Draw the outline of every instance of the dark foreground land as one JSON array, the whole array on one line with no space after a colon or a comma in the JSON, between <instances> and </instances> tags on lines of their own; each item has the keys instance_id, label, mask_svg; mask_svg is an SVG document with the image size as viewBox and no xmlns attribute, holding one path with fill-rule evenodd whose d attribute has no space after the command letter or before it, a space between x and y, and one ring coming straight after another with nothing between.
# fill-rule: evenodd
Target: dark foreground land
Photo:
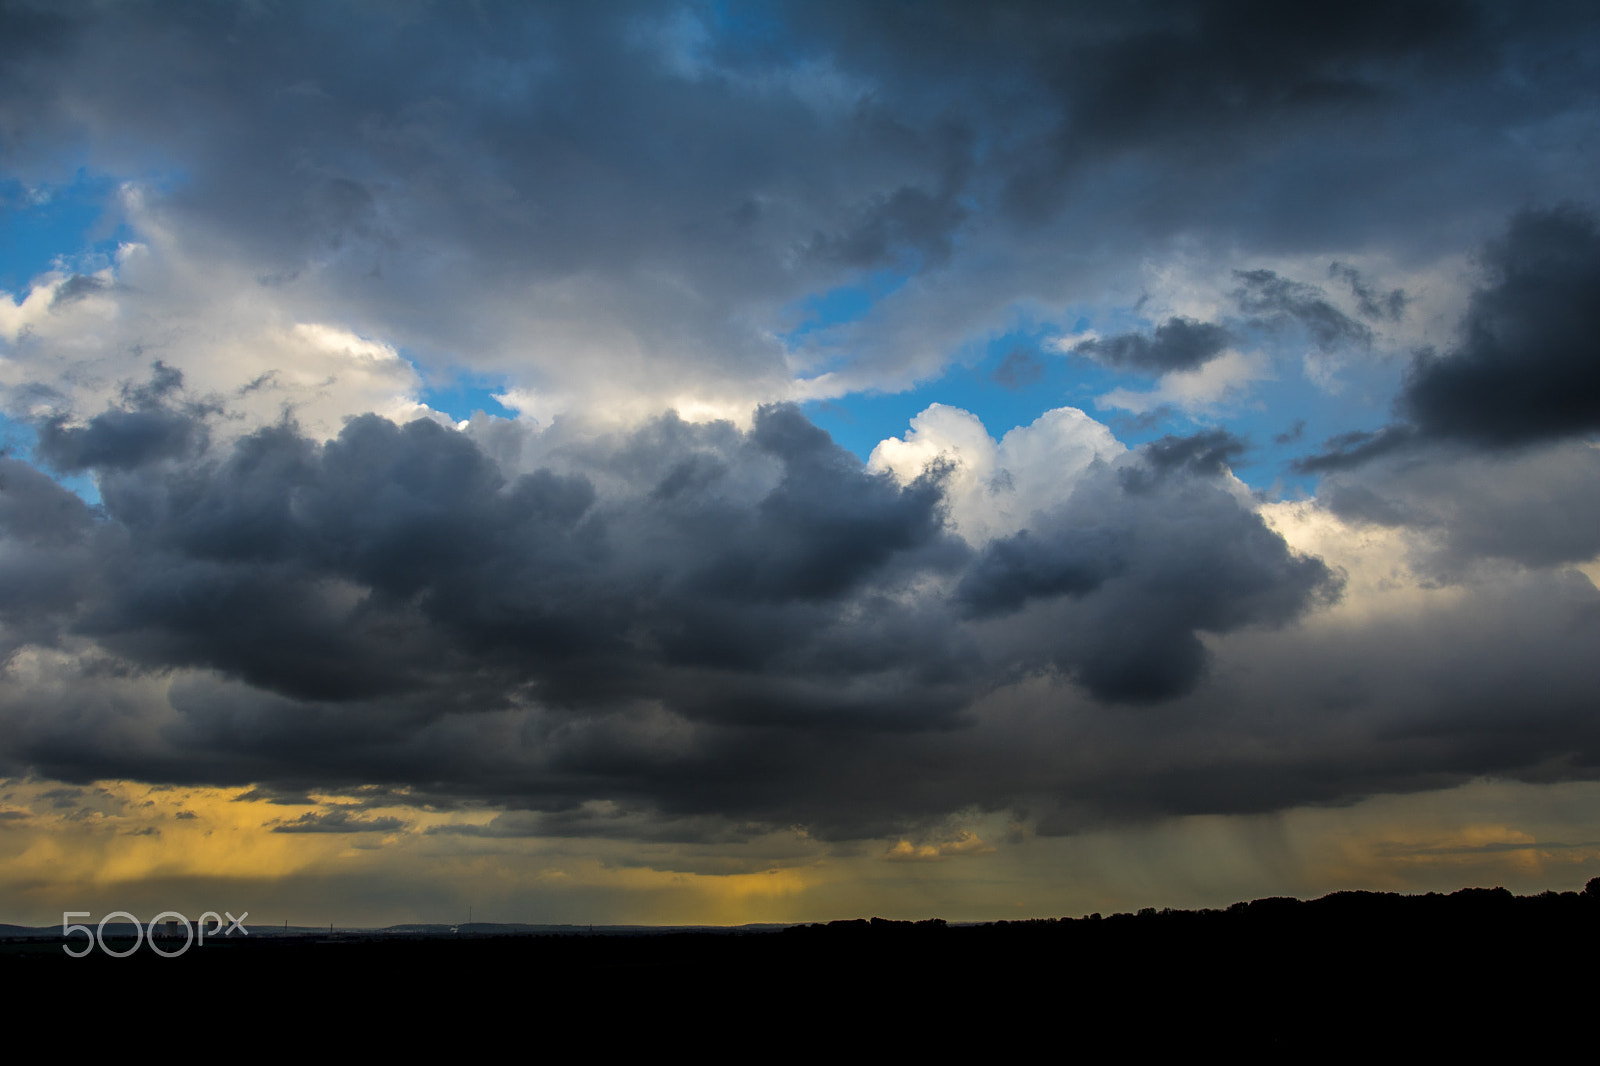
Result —
<instances>
[{"instance_id":1,"label":"dark foreground land","mask_svg":"<svg viewBox=\"0 0 1600 1066\"><path fill-rule=\"evenodd\" d=\"M59 937L0 941L0 978L13 1005L35 1000L43 1009L140 1017L143 1010L282 1021L338 1018L393 1029L448 1024L532 1024L620 1037L619 1024L631 1034L752 1025L814 1035L841 1021L866 1022L874 1040L930 1043L1018 1026L1071 1040L1090 1031L1124 1041L1128 1050L1154 1043L1248 1047L1478 1044L1542 1046L1562 1032L1587 1030L1597 998L1594 955L1600 941L1600 878L1585 891L1517 897L1500 888L1421 896L1344 892L1309 901L1263 899L1220 910L1156 912L969 925L853 920L759 932L665 932L643 935L545 935L373 933L216 939L171 960L142 947L127 958L65 956Z\"/></svg>"}]
</instances>

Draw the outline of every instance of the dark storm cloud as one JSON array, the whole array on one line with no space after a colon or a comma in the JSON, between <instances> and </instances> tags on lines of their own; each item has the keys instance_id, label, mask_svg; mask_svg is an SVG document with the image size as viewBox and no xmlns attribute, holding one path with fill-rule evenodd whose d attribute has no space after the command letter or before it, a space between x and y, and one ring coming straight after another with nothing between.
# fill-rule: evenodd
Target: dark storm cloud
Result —
<instances>
[{"instance_id":1,"label":"dark storm cloud","mask_svg":"<svg viewBox=\"0 0 1600 1066\"><path fill-rule=\"evenodd\" d=\"M1506 447L1600 430L1600 231L1593 216L1573 208L1523 213L1514 219L1505 237L1491 244L1483 257L1489 283L1475 294L1463 325L1461 344L1442 355L1421 354L1413 366L1400 401L1401 409L1427 437L1461 440L1485 447Z\"/></svg>"},{"instance_id":2,"label":"dark storm cloud","mask_svg":"<svg viewBox=\"0 0 1600 1066\"><path fill-rule=\"evenodd\" d=\"M779 600L833 600L852 591L873 573L882 571L897 553L931 545L940 537L942 493L937 480L930 476L903 490L889 488L881 478L863 476L858 462L793 407L765 409L758 418L750 441L758 450L781 459L785 474L776 489L761 501L753 521L742 520L731 543L695 576L696 586L719 595Z\"/></svg>"},{"instance_id":3,"label":"dark storm cloud","mask_svg":"<svg viewBox=\"0 0 1600 1066\"><path fill-rule=\"evenodd\" d=\"M1225 472L1249 450L1249 443L1220 427L1184 437L1169 435L1144 446L1140 451L1146 469L1157 476L1181 469L1199 476L1216 476ZM1125 484L1142 485L1145 479L1125 477Z\"/></svg>"},{"instance_id":4,"label":"dark storm cloud","mask_svg":"<svg viewBox=\"0 0 1600 1066\"><path fill-rule=\"evenodd\" d=\"M64 619L79 609L90 579L89 566L99 537L92 511L81 499L26 463L0 456L0 617L6 629L0 648L7 656L19 644L35 641L53 643Z\"/></svg>"},{"instance_id":5,"label":"dark storm cloud","mask_svg":"<svg viewBox=\"0 0 1600 1066\"><path fill-rule=\"evenodd\" d=\"M764 409L749 435L666 420L625 441L601 461L635 478L638 495L601 506L589 478L542 469L511 480L467 437L424 420L402 427L372 416L352 421L338 438L319 448L286 427L258 431L204 464L170 471L140 467L124 454L100 456L101 493L120 542L102 564L99 593L86 599L74 628L142 664L213 667L263 688L303 700L350 700L464 684L463 698L503 702L504 692L534 680L544 701L591 702L673 694L702 712L742 713L748 701L820 713L856 702L829 682L880 669L949 673L949 661L899 662L910 642L924 642L935 657L943 641L900 607L880 602L858 623L840 619L842 604L891 591L904 576L961 565L965 550L943 532L939 483L930 478L903 489L862 467L792 408ZM21 465L7 503L24 529L47 520L26 510L39 476ZM754 471L770 471L775 481L759 499L741 501L728 496ZM769 673L790 678L762 693L757 681ZM108 437L141 458L142 440ZM674 682L661 676L669 670L692 672Z\"/></svg>"},{"instance_id":6,"label":"dark storm cloud","mask_svg":"<svg viewBox=\"0 0 1600 1066\"><path fill-rule=\"evenodd\" d=\"M1184 438L1168 437L1146 446L1126 465L1093 471L1057 513L1042 518L1039 526L989 543L962 578L955 595L966 617L980 620L1013 617L1032 604L1036 609L1006 626L1024 662L1046 661L1080 681L1097 699L1142 703L1169 699L1192 690L1209 660L1197 633L1219 633L1250 625L1278 625L1294 619L1309 604L1337 597L1340 581L1321 561L1297 557L1262 522L1223 490L1217 481L1247 445L1217 429Z\"/></svg>"},{"instance_id":7,"label":"dark storm cloud","mask_svg":"<svg viewBox=\"0 0 1600 1066\"><path fill-rule=\"evenodd\" d=\"M1227 329L1214 323L1203 323L1180 317L1172 317L1149 335L1131 333L1085 341L1073 347L1073 353L1091 357L1112 367L1159 375L1164 373L1197 369L1221 353L1233 339Z\"/></svg>"},{"instance_id":8,"label":"dark storm cloud","mask_svg":"<svg viewBox=\"0 0 1600 1066\"><path fill-rule=\"evenodd\" d=\"M1311 473L1351 469L1382 457L1435 444L1494 450L1513 449L1596 432L1600 427L1600 240L1595 217L1573 207L1517 214L1503 237L1489 244L1482 256L1486 282L1475 292L1460 327L1461 341L1442 354L1426 350L1415 357L1395 406L1405 421L1374 431L1345 434L1327 441L1321 452L1296 462L1298 470Z\"/></svg>"},{"instance_id":9,"label":"dark storm cloud","mask_svg":"<svg viewBox=\"0 0 1600 1066\"><path fill-rule=\"evenodd\" d=\"M90 418L84 426L71 426L63 415L48 419L37 426L37 453L48 465L62 472L77 473L90 469L125 470L151 462L182 457L195 451L203 443L204 425L194 416L204 409L173 410L166 401L182 389L182 373L157 361L148 382L137 384L126 381L121 389L124 406L107 410Z\"/></svg>"},{"instance_id":10,"label":"dark storm cloud","mask_svg":"<svg viewBox=\"0 0 1600 1066\"><path fill-rule=\"evenodd\" d=\"M795 410L765 410L748 437L668 421L644 432L657 447L648 494L602 509L587 478L541 470L509 482L472 440L423 420L402 428L374 416L358 419L320 450L288 429L264 430L242 441L215 467L168 476L102 473L104 507L128 530L130 559L106 575L106 594L81 617L78 629L140 662L211 666L299 700L344 700L437 689L441 698L501 702L520 685L536 682L539 699L561 703L603 702L665 694L704 713L743 713L751 703L809 713L841 712L855 701L833 684L859 671L899 668L897 644L918 634L935 650L942 641L890 606L855 626L840 625L840 603L895 577L900 556L961 557L941 531L940 492L933 481L902 489L867 473ZM781 475L761 500L741 505L726 500L730 477L749 465L769 465ZM613 461L648 446L636 438Z\"/></svg>"},{"instance_id":11,"label":"dark storm cloud","mask_svg":"<svg viewBox=\"0 0 1600 1066\"><path fill-rule=\"evenodd\" d=\"M1223 170L1263 146L1377 119L1405 106L1418 85L1433 81L1471 83L1504 61L1499 53L1502 36L1515 30L1492 10L1443 2L1281 5L1250 2L1160 3L1124 6L1024 2L844 5L795 4L789 11L802 31L814 30L858 62L913 78L948 78L952 93L990 94L1038 136L1007 154L1009 204L1032 221L1063 207L1074 184L1106 160L1155 152L1182 161L1192 196L1206 197L1211 170Z\"/></svg>"},{"instance_id":12,"label":"dark storm cloud","mask_svg":"<svg viewBox=\"0 0 1600 1066\"><path fill-rule=\"evenodd\" d=\"M93 527L91 511L83 500L29 465L16 459L0 456L0 529L5 533L7 546L59 547L82 540Z\"/></svg>"},{"instance_id":13,"label":"dark storm cloud","mask_svg":"<svg viewBox=\"0 0 1600 1066\"><path fill-rule=\"evenodd\" d=\"M38 429L38 454L51 466L64 472L79 472L91 468L129 468L161 459L180 457L192 449L195 426L191 419L161 411L110 410L95 416L83 427L70 427L61 419L44 422Z\"/></svg>"},{"instance_id":14,"label":"dark storm cloud","mask_svg":"<svg viewBox=\"0 0 1600 1066\"><path fill-rule=\"evenodd\" d=\"M1116 553L1112 536L1096 530L1041 541L1026 530L989 545L958 588L957 597L969 614L978 617L1015 611L1030 600L1091 593L1125 565Z\"/></svg>"},{"instance_id":15,"label":"dark storm cloud","mask_svg":"<svg viewBox=\"0 0 1600 1066\"><path fill-rule=\"evenodd\" d=\"M1058 57L1046 75L1066 98L1069 118L1059 136L1064 165L1097 149L1128 147L1143 141L1163 141L1202 155L1227 152L1236 136L1296 119L1312 120L1380 105L1392 90L1390 79L1414 63L1448 65L1471 61L1457 51L1470 37L1474 12L1464 6L1427 2L1399 5L1368 3L1287 7L1266 3L1158 5L1144 24L1129 28L1111 46Z\"/></svg>"},{"instance_id":16,"label":"dark storm cloud","mask_svg":"<svg viewBox=\"0 0 1600 1066\"><path fill-rule=\"evenodd\" d=\"M77 569L70 582L6 596L20 618L48 592L63 640L91 637L124 656L122 673L186 664L210 669L174 687L160 733L141 740L65 728L106 698L85 678L75 690L33 691L34 717L8 725L8 758L79 780L108 776L261 783L274 796L380 781L412 786L411 803L473 796L523 809L483 830L487 835L579 835L667 841L728 841L772 825L806 824L822 840L891 833L963 805L1030 801L1047 829L1107 814L1261 810L1527 767L1574 740L1557 698L1582 597L1526 631L1549 634L1550 684L1527 697L1552 718L1515 750L1493 743L1497 720L1470 676L1416 707L1373 711L1379 723L1481 703L1488 718L1456 728L1430 718L1430 741L1325 741L1316 715L1269 759L1231 746L1285 690L1330 708L1351 707L1350 657L1397 655L1400 645L1299 653L1311 674L1271 697L1234 674L1210 680L1204 635L1272 628L1333 594L1339 581L1321 562L1296 556L1226 489L1221 474L1243 443L1216 432L1166 440L1087 477L1064 506L1028 530L970 555L939 531L937 479L904 488L873 478L790 410L773 409L748 433L669 420L569 454L562 470L502 476L470 439L425 422L403 427L366 418L321 448L280 427L187 468L142 467L104 475L105 519L19 462L6 471L4 550ZM1025 729L967 718L963 709L1011 679L1059 674L1108 704L1154 704L1171 737L1154 742L1127 710L1048 711ZM1505 498L1432 519L1469 537L1504 535L1519 492L1535 492L1531 469L1507 470ZM1600 522L1575 510L1570 526L1496 549L1561 558L1584 552ZM911 592L930 576L953 580L951 597ZM352 825L313 819L285 831L352 832ZM751 550L771 537L772 573L762 575ZM1419 493L1398 483L1389 495L1416 508ZM1575 451L1566 478L1594 476ZM138 719L124 707L101 726ZM1063 802L1090 814L1050 814Z\"/></svg>"},{"instance_id":17,"label":"dark storm cloud","mask_svg":"<svg viewBox=\"0 0 1600 1066\"><path fill-rule=\"evenodd\" d=\"M627 434L557 446L548 467L510 477L467 435L424 420L402 426L368 415L320 446L279 425L180 463L134 465L111 456L98 471L104 515L97 517L33 469L12 461L0 499L5 549L46 575L74 568L70 581L13 582L7 607L41 645L91 642L134 675L189 670L166 697L178 718L138 743L75 743L51 707L73 705L70 687L38 692L37 717L8 738L8 762L22 760L69 779L121 776L258 783L255 795L293 799L319 787L383 782L448 795L488 796L556 813L604 797L635 813L561 815L548 830L704 836L710 828L636 820L636 814L808 822L845 836L899 825L894 775L869 783L841 746L885 754L908 737L969 729L972 701L1019 676L1070 676L1100 700L1146 702L1180 698L1201 680L1208 657L1198 634L1285 623L1338 587L1322 563L1295 557L1218 479L1238 443L1217 434L1160 442L1127 464L1092 475L1058 516L976 554L944 529L943 467L905 486L869 471L791 407L762 408L749 431L666 418ZM283 831L353 831L318 816Z\"/></svg>"},{"instance_id":18,"label":"dark storm cloud","mask_svg":"<svg viewBox=\"0 0 1600 1066\"><path fill-rule=\"evenodd\" d=\"M1073 675L1098 699L1132 702L1164 701L1191 691L1204 674L1209 658L1198 634L1288 623L1311 605L1338 597L1341 581L1319 560L1294 555L1277 535L1218 484L1226 459L1237 454L1242 444L1227 435L1207 433L1193 438L1171 438L1147 447L1130 465L1093 472L1060 510L1035 529L991 544L965 578L958 593L971 614L1009 613L1048 596L1065 597L1055 603L1042 602L1008 622L1007 639Z\"/></svg>"}]
</instances>

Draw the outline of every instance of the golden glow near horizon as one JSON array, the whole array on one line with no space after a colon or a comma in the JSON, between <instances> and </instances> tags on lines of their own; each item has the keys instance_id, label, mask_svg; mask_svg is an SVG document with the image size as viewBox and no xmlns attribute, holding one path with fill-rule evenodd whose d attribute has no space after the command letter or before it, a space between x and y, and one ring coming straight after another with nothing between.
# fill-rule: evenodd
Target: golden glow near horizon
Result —
<instances>
[{"instance_id":1,"label":"golden glow near horizon","mask_svg":"<svg viewBox=\"0 0 1600 1066\"><path fill-rule=\"evenodd\" d=\"M120 780L77 786L29 778L0 783L0 922L43 925L58 923L62 909L131 912L147 919L159 911L249 910L253 924L375 926L402 922L464 922L469 905L477 921L566 924L703 924L788 923L868 916L962 920L1068 915L1154 906L1201 907L1272 894L1309 897L1336 890L1447 891L1467 885L1502 885L1520 892L1576 888L1600 871L1600 842L1591 840L1589 813L1600 806L1600 784L1528 785L1484 781L1437 793L1375 798L1341 808L1301 808L1267 816L1201 816L1045 838L999 816L977 816L942 839L825 846L796 831L732 844L631 844L594 838L488 837L440 831L486 825L494 811L438 812L402 806L360 808L357 796L316 796L314 803L284 804L250 796L250 790L152 786ZM377 830L295 832L308 816L344 815Z\"/></svg>"}]
</instances>

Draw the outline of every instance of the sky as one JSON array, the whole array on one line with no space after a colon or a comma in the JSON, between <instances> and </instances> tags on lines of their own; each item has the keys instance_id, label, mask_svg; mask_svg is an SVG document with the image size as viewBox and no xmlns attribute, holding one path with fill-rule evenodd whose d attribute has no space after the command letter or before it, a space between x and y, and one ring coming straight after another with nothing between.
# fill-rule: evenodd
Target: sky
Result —
<instances>
[{"instance_id":1,"label":"sky","mask_svg":"<svg viewBox=\"0 0 1600 1066\"><path fill-rule=\"evenodd\" d=\"M1351 890L1576 889L1600 866L1600 12L1580 3L949 2L169 3L0 1L0 921L53 924L62 912L246 910L266 924L487 921L662 924L1070 915Z\"/></svg>"}]
</instances>

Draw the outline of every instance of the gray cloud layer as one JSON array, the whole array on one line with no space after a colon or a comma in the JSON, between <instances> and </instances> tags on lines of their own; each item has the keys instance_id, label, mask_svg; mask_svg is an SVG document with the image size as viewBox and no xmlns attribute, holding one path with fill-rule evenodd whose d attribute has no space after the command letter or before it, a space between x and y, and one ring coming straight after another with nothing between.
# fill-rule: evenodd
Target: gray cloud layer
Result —
<instances>
[{"instance_id":1,"label":"gray cloud layer","mask_svg":"<svg viewBox=\"0 0 1600 1066\"><path fill-rule=\"evenodd\" d=\"M140 434L104 437L126 451L100 460L101 516L23 462L3 460L4 596L12 641L81 649L86 640L136 677L180 672L168 698L179 717L147 741L162 753L140 757L10 726L4 757L73 779L107 774L257 782L289 789L314 781L399 783L441 792L625 797L671 809L705 802L721 813L770 816L773 801L810 823L856 825L826 784L841 742L884 746L894 736L969 728L972 701L1022 677L1075 677L1095 699L1135 704L1184 696L1202 679L1208 656L1197 634L1283 624L1337 591L1338 581L1319 561L1298 557L1220 482L1229 441L1177 440L1091 473L1057 515L977 553L945 531L940 466L908 486L868 471L792 408L763 408L748 434L723 423L694 426L669 417L616 438L571 442L535 472L508 478L470 436L422 420L403 427L369 415L321 447L284 425L186 459L151 451ZM496 751L476 729L506 714L564 741L556 761L480 777ZM643 719L666 732L640 748L627 735ZM421 739L466 728L454 746Z\"/></svg>"},{"instance_id":2,"label":"gray cloud layer","mask_svg":"<svg viewBox=\"0 0 1600 1066\"><path fill-rule=\"evenodd\" d=\"M1016 303L1068 304L1084 283L1132 283L1150 241L1219 239L1248 253L1387 249L1404 259L1459 247L1509 202L1590 198L1595 147L1581 135L1592 94L1593 13L1582 5L1364 4L1158 3L1108 9L1098 4L779 4L739 17L714 5L477 4L469 15L450 7L49 4L7 0L0 67L0 131L10 170L24 181L60 179L63 153L119 175L147 175L139 222L182 248L240 268L302 322L336 318L405 348L432 370L461 365L510 377L517 386L588 397L607 388L732 394L745 401L780 396L793 369L775 336L793 325L793 302L882 266L913 276L866 319L794 342L802 374L831 368L836 388L898 385L935 371L968 335L1001 325ZM1270 311L1309 314L1315 305L1269 285L1255 296ZM1308 325L1321 336L1364 327L1324 316ZM157 318L140 343L165 343Z\"/></svg>"}]
</instances>

